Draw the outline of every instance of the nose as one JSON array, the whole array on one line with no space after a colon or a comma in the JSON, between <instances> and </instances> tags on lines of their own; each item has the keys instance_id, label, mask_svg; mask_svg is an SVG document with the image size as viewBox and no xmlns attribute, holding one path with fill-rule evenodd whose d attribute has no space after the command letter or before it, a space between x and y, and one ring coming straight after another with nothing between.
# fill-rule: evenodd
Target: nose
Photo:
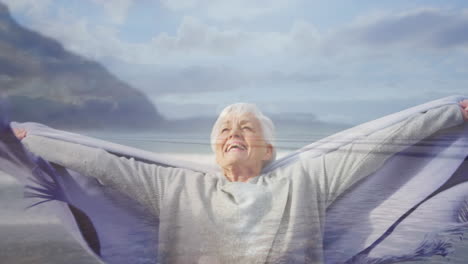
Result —
<instances>
[{"instance_id":1,"label":"nose","mask_svg":"<svg viewBox=\"0 0 468 264\"><path fill-rule=\"evenodd\" d=\"M242 135L239 133L241 132L240 128L236 127L233 127L230 131L229 138L238 138Z\"/></svg>"}]
</instances>

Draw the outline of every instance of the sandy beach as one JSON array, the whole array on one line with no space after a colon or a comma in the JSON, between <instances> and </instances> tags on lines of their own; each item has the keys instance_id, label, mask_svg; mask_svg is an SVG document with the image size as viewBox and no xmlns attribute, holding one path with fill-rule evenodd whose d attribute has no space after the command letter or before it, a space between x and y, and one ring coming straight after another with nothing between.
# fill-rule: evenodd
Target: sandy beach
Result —
<instances>
[{"instance_id":1,"label":"sandy beach","mask_svg":"<svg viewBox=\"0 0 468 264\"><path fill-rule=\"evenodd\" d=\"M23 189L14 179L0 171L0 262L7 264L29 264L46 263L50 264L57 263L77 263L90 264L103 263L87 252L77 243L71 235L67 233L56 218L40 208L24 209L30 204L27 200L23 198Z\"/></svg>"}]
</instances>

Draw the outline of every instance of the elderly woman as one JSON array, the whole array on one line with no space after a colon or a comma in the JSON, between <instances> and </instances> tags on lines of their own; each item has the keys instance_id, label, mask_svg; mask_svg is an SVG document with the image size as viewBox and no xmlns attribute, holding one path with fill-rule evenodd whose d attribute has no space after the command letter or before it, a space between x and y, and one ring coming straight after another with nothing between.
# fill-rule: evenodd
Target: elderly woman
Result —
<instances>
[{"instance_id":1,"label":"elderly woman","mask_svg":"<svg viewBox=\"0 0 468 264\"><path fill-rule=\"evenodd\" d=\"M179 168L164 167L115 156L103 150L37 136L26 136L25 131L16 131L16 135L30 151L48 160L88 176L95 177L103 184L119 190L144 205L159 221L159 263L323 263L322 240L325 213L327 208L339 195L356 182L375 171L393 154L405 147L400 144L392 144L403 139L414 143L442 129L458 125L468 118L468 99L460 103L463 109L455 105L440 107L412 117L373 134L364 140L373 144L360 144L356 142L345 145L336 151L314 158L303 157L293 164L262 174L263 167L275 158L275 148L273 144L273 125L270 119L263 115L253 104L234 104L224 109L215 123L211 136L212 144L221 173L207 174Z\"/></svg>"}]
</instances>

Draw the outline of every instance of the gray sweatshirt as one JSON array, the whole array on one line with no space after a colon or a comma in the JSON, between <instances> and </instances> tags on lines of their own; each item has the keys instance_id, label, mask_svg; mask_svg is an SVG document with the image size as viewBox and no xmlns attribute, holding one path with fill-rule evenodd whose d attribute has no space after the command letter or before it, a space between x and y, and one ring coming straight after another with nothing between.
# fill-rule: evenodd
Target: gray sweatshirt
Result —
<instances>
[{"instance_id":1,"label":"gray sweatshirt","mask_svg":"<svg viewBox=\"0 0 468 264\"><path fill-rule=\"evenodd\" d=\"M319 157L312 158L302 157L295 163L279 168L269 173L252 178L247 182L230 182L221 174L202 173L180 168L163 167L113 155L103 150L38 136L27 136L22 142L30 151L48 160L88 176L97 178L101 183L117 189L143 204L155 217L160 219L159 248L160 263L323 263L322 240L326 209L337 197L353 184L377 170L393 154L405 148L405 143L415 143L439 130L461 124L463 120L459 106L451 105L433 109L425 113L421 113Z\"/></svg>"}]
</instances>

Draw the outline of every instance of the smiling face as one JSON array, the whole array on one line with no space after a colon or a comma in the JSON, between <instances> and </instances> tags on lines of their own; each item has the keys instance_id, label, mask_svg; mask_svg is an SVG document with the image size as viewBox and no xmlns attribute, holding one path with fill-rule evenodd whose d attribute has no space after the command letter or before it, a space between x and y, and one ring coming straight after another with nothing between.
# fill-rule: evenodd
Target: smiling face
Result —
<instances>
[{"instance_id":1,"label":"smiling face","mask_svg":"<svg viewBox=\"0 0 468 264\"><path fill-rule=\"evenodd\" d=\"M225 168L231 166L244 166L247 168L258 169L263 167L264 162L270 160L272 156L272 146L264 140L262 129L260 122L252 113L245 113L240 115L230 114L226 115L221 122L220 128L217 135L215 149L217 162L220 167Z\"/></svg>"}]
</instances>

